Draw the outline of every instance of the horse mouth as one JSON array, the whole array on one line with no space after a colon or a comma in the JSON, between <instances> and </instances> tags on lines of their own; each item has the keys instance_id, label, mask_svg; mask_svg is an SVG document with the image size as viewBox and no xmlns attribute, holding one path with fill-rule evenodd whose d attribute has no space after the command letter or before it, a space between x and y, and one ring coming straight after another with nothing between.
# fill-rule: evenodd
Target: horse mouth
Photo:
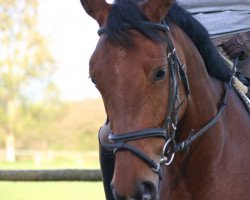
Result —
<instances>
[{"instance_id":1,"label":"horse mouth","mask_svg":"<svg viewBox=\"0 0 250 200\"><path fill-rule=\"evenodd\" d=\"M158 200L154 198L152 198L152 196L148 193L145 194L141 196L143 197L139 198L129 198L126 200Z\"/></svg>"},{"instance_id":2,"label":"horse mouth","mask_svg":"<svg viewBox=\"0 0 250 200\"><path fill-rule=\"evenodd\" d=\"M149 194L145 194L141 197L143 198L129 198L126 200L160 200L158 198L154 198Z\"/></svg>"},{"instance_id":3,"label":"horse mouth","mask_svg":"<svg viewBox=\"0 0 250 200\"><path fill-rule=\"evenodd\" d=\"M159 200L159 196L156 192L155 187L153 187L153 189L148 186L147 187L147 183L145 184L146 183L142 184L139 184L137 191L135 195L124 197L126 196L120 196L120 195L115 193L113 189L113 192L116 200Z\"/></svg>"}]
</instances>

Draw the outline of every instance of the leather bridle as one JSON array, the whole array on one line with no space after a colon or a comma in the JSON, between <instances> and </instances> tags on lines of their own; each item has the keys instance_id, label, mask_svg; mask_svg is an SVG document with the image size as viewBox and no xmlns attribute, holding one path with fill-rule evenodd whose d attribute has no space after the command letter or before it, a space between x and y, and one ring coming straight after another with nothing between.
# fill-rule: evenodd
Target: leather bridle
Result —
<instances>
[{"instance_id":1,"label":"leather bridle","mask_svg":"<svg viewBox=\"0 0 250 200\"><path fill-rule=\"evenodd\" d=\"M176 133L178 121L178 111L183 103L179 99L179 80L181 80L184 86L187 99L190 92L188 80L183 65L181 64L171 39L170 31L169 27L164 20L163 23L155 23L146 21L142 21L142 25L146 28L164 32L167 44L167 51L169 52L167 55L167 59L169 67L170 75L168 106L167 114L162 128L155 128L145 129L128 133L118 134L111 132L109 136L109 143L101 143L102 147L106 149L112 149L114 154L118 151L122 151L124 150L129 151L146 163L152 170L158 174L160 179L162 179L162 164L169 165L171 164L174 158L176 152L184 151L188 151L189 147L193 141L202 135L214 125L219 119L226 105L226 100L229 89L230 91L232 80L232 76L231 78L227 85L228 85L226 92L221 105L215 117L210 120L204 127L197 132L190 135L187 139L180 143L176 144ZM162 152L160 162L158 163L152 159L143 152L137 148L125 142L135 140L136 140L151 137L159 137L164 139L165 141ZM107 28L105 27L99 29L98 33L99 35L103 34L107 32ZM130 29L135 28L128 24L123 24L123 29ZM232 74L233 75L235 70L235 66ZM236 65L237 61L236 60L235 65Z\"/></svg>"}]
</instances>

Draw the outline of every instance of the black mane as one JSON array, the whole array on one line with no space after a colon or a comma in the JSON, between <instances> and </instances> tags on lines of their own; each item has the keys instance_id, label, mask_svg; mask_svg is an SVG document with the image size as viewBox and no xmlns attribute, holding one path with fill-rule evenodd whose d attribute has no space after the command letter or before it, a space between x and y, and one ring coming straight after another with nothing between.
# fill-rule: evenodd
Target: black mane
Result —
<instances>
[{"instance_id":1,"label":"black mane","mask_svg":"<svg viewBox=\"0 0 250 200\"><path fill-rule=\"evenodd\" d=\"M225 62L218 52L210 39L209 35L206 29L188 12L176 3L174 3L171 7L165 19L166 21L171 20L177 25L188 35L195 45L202 57L206 66L207 71L211 76L220 80L225 81L229 80L231 73ZM116 0L111 9L106 26L107 30L108 39L115 44L119 44L125 46L131 46L131 44L128 35L128 30L125 30L122 24L126 23L131 25L141 33L150 39L157 42L162 41L162 39L158 31L153 30L144 28L141 22L144 21L149 21L142 11L138 7L136 3L141 0Z\"/></svg>"},{"instance_id":2,"label":"black mane","mask_svg":"<svg viewBox=\"0 0 250 200\"><path fill-rule=\"evenodd\" d=\"M210 39L209 33L207 31L204 26L199 23L190 13L181 7L176 3L174 3L168 13L166 20L170 19L182 29L189 37L193 42L201 55L206 66L206 68L208 72L211 76L223 81L226 81L230 79L231 73L230 69L229 68L226 64L223 58L221 57L216 48Z\"/></svg>"}]
</instances>

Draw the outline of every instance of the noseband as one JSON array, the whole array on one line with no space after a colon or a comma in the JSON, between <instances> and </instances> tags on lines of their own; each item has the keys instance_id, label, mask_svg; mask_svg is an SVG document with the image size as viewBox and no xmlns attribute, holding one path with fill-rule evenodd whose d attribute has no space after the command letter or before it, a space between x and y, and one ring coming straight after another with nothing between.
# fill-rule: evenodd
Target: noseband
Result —
<instances>
[{"instance_id":1,"label":"noseband","mask_svg":"<svg viewBox=\"0 0 250 200\"><path fill-rule=\"evenodd\" d=\"M164 32L167 44L167 51L170 52L166 55L169 67L170 75L168 106L167 114L162 128L155 128L145 129L133 132L121 134L117 134L112 132L109 136L110 143L101 143L102 147L108 149L112 149L114 154L118 151L129 151L146 163L151 169L159 175L160 179L162 179L162 172L161 168L162 164L170 165L174 159L175 153L183 151L188 151L189 147L194 140L201 136L215 124L219 119L226 105L226 100L227 94L231 87L232 77L228 83L228 86L220 108L215 116L201 129L197 132L189 136L187 139L180 143L176 144L175 140L178 121L178 111L182 104L179 99L179 80L181 80L183 85L184 85L186 96L190 95L189 94L189 85L187 77L185 72L184 67L180 62L172 41L171 39L169 26L163 21L163 23L155 23L146 21L142 21L142 25L146 28ZM143 152L137 148L125 142L135 140L152 137L153 137L163 138L165 141L159 162L154 161ZM99 29L98 33L99 35L103 34L107 32L107 28L105 27ZM123 24L124 29L131 29L134 27L128 24ZM233 72L236 70L234 68Z\"/></svg>"}]
</instances>

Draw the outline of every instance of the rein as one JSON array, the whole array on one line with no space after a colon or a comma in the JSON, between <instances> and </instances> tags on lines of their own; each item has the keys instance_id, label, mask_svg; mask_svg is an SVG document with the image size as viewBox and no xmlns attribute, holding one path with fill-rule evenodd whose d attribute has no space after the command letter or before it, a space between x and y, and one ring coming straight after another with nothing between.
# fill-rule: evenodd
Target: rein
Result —
<instances>
[{"instance_id":1,"label":"rein","mask_svg":"<svg viewBox=\"0 0 250 200\"><path fill-rule=\"evenodd\" d=\"M227 105L227 101L226 103L227 97L229 92L232 87L232 83L233 77L236 71L236 67L238 62L238 57L234 60L233 65L233 67L230 79L228 83L227 84L226 92L225 93L222 102L218 111L216 115L202 128L197 132L190 135L187 139L180 143L176 144L174 148L174 152L187 151L192 143L193 142L198 138L203 135L211 128L215 125L221 116L223 112Z\"/></svg>"},{"instance_id":2,"label":"rein","mask_svg":"<svg viewBox=\"0 0 250 200\"><path fill-rule=\"evenodd\" d=\"M183 102L179 101L179 80L181 80L185 88L185 91L187 98L190 92L188 80L185 72L184 67L180 62L172 41L171 39L170 30L169 26L165 22L161 23L154 23L146 21L142 21L142 25L146 28L164 32L167 42L167 49L169 53L167 54L167 58L170 70L170 77L168 107L167 115L162 128L155 128L145 129L128 133L118 134L111 132L109 136L109 143L101 144L103 148L108 149L112 149L114 154L119 151L129 151L146 163L151 169L159 175L160 181L162 178L162 164L170 165L174 159L175 153L183 151L188 152L188 150L193 141L203 135L212 127L217 123L221 116L227 104L226 102L228 93L232 86L232 78L235 72L236 66L238 59L235 60L231 78L227 84L227 88L224 95L221 105L216 115L202 128L198 132L191 134L187 139L180 143L176 144L175 140L178 121L178 111L181 106ZM159 137L164 139L165 141L162 152L160 161L158 162L153 160L143 152L137 148L125 142L129 141L136 140L150 137ZM106 27L98 29L98 35L104 34L108 31ZM131 25L127 24L123 24L123 29L128 29L135 28ZM178 77L178 81L176 77Z\"/></svg>"}]
</instances>

